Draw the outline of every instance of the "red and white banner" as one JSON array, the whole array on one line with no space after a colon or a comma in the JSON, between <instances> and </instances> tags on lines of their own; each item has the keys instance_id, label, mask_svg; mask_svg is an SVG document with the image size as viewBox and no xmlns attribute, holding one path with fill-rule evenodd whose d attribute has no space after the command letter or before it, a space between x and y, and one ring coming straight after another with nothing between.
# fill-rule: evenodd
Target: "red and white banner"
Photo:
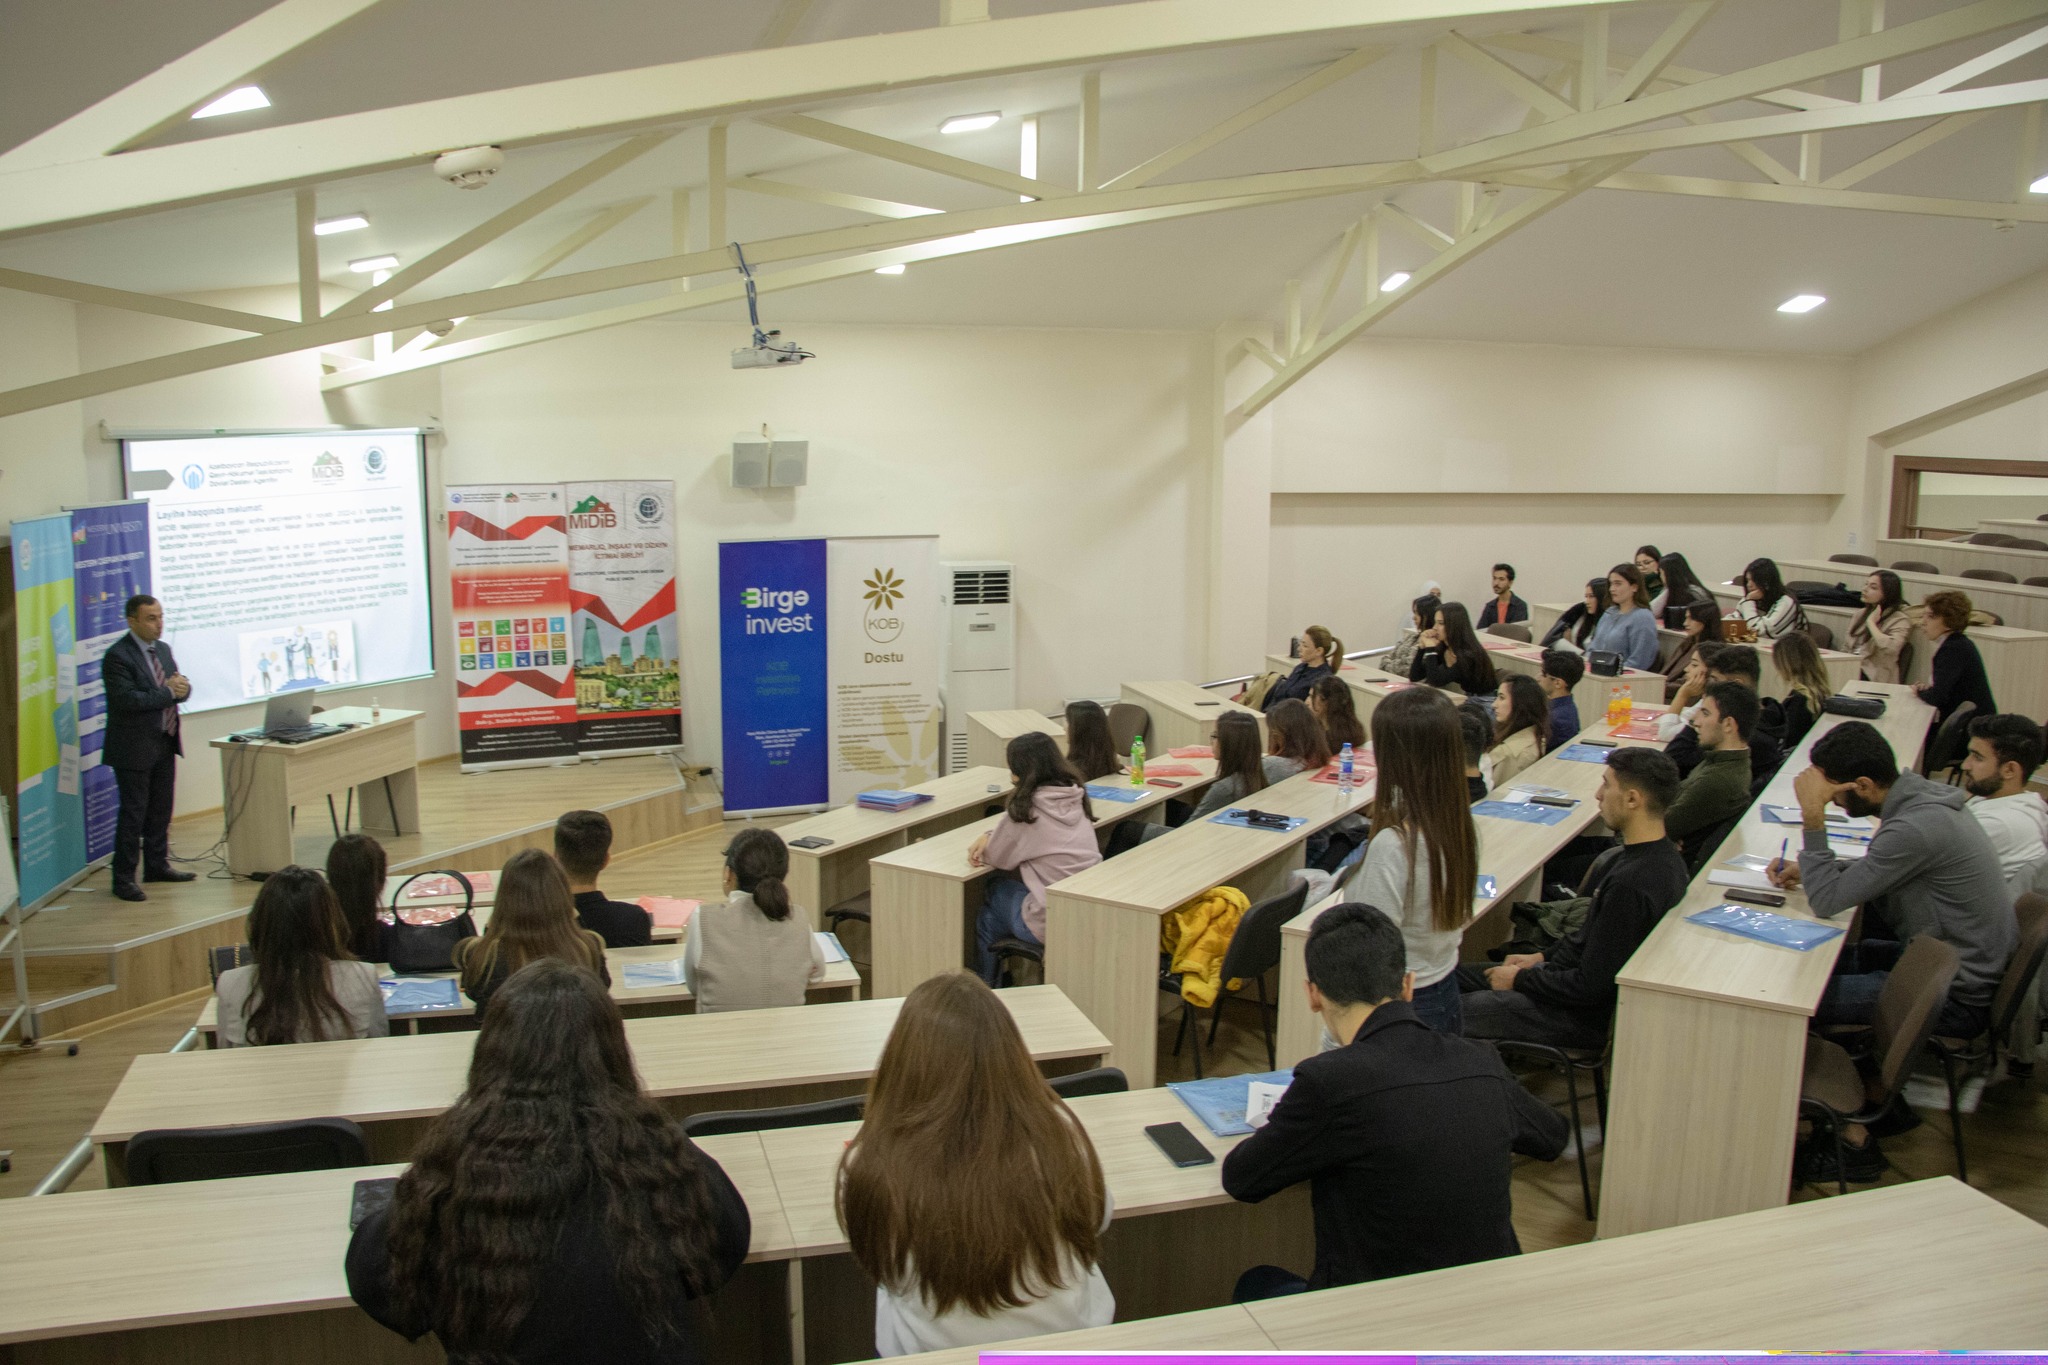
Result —
<instances>
[{"instance_id":1,"label":"red and white banner","mask_svg":"<svg viewBox=\"0 0 2048 1365\"><path fill-rule=\"evenodd\" d=\"M458 486L446 490L461 759L464 769L521 763L556 762L577 757L577 714L568 629L571 612L569 556L564 489L556 484Z\"/></svg>"},{"instance_id":2,"label":"red and white banner","mask_svg":"<svg viewBox=\"0 0 2048 1365\"><path fill-rule=\"evenodd\" d=\"M673 749L682 743L674 529L674 484L669 481L574 482L566 485L571 640L579 751L590 755Z\"/></svg>"}]
</instances>

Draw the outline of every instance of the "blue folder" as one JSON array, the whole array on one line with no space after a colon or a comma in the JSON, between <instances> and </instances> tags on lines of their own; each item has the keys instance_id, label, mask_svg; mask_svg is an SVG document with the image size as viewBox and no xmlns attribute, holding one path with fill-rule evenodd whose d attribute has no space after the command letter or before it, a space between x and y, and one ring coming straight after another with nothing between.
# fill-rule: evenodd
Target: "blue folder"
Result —
<instances>
[{"instance_id":1,"label":"blue folder","mask_svg":"<svg viewBox=\"0 0 2048 1365\"><path fill-rule=\"evenodd\" d=\"M1475 815L1541 825L1553 825L1561 822L1573 812L1568 808L1531 803L1522 803L1488 800L1473 805L1470 812Z\"/></svg>"},{"instance_id":2,"label":"blue folder","mask_svg":"<svg viewBox=\"0 0 2048 1365\"><path fill-rule=\"evenodd\" d=\"M1299 817L1289 817L1284 831L1274 827L1249 824L1244 809L1230 809L1211 817L1211 822L1246 828L1250 828L1272 833L1289 832L1300 827L1306 823L1306 819Z\"/></svg>"},{"instance_id":3,"label":"blue folder","mask_svg":"<svg viewBox=\"0 0 2048 1365\"><path fill-rule=\"evenodd\" d=\"M430 1010L458 1008L462 1004L457 981L451 977L440 978L383 979L379 982L387 1014L417 1013Z\"/></svg>"},{"instance_id":4,"label":"blue folder","mask_svg":"<svg viewBox=\"0 0 2048 1365\"><path fill-rule=\"evenodd\" d=\"M1843 928L1728 904L1687 915L1689 922L1754 940L1804 952L1843 935Z\"/></svg>"},{"instance_id":5,"label":"blue folder","mask_svg":"<svg viewBox=\"0 0 2048 1365\"><path fill-rule=\"evenodd\" d=\"M1609 755L1614 752L1614 748L1575 743L1557 751L1557 756L1567 761L1599 764L1604 765Z\"/></svg>"},{"instance_id":6,"label":"blue folder","mask_svg":"<svg viewBox=\"0 0 2048 1365\"><path fill-rule=\"evenodd\" d=\"M1218 1137L1248 1134L1253 1131L1245 1116L1251 1082L1258 1081L1283 1085L1291 1083L1292 1068L1273 1072L1209 1078L1195 1081L1172 1083L1167 1087Z\"/></svg>"},{"instance_id":7,"label":"blue folder","mask_svg":"<svg viewBox=\"0 0 2048 1365\"><path fill-rule=\"evenodd\" d=\"M1138 801L1145 791L1144 787L1120 786L1107 784L1091 783L1086 786L1086 791L1091 798L1122 803L1132 803Z\"/></svg>"}]
</instances>

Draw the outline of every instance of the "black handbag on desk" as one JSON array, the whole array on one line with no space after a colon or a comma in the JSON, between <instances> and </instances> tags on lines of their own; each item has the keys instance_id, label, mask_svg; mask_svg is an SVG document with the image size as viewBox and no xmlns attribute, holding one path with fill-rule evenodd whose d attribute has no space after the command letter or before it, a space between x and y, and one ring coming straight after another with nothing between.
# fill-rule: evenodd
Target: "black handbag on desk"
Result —
<instances>
[{"instance_id":1,"label":"black handbag on desk","mask_svg":"<svg viewBox=\"0 0 2048 1365\"><path fill-rule=\"evenodd\" d=\"M1587 672L1595 676L1608 677L1617 677L1623 672L1623 659L1618 652L1596 650L1587 652Z\"/></svg>"},{"instance_id":2,"label":"black handbag on desk","mask_svg":"<svg viewBox=\"0 0 2048 1365\"><path fill-rule=\"evenodd\" d=\"M385 929L385 941L389 947L389 965L395 974L411 974L445 972L453 968L452 954L455 944L465 938L478 936L478 930L473 917L474 892L472 884L461 872L449 870L415 872L394 890L392 900L394 923ZM415 924L407 922L397 908L405 887L421 877L437 875L451 877L462 886L464 898L463 910L458 916L439 923Z\"/></svg>"},{"instance_id":3,"label":"black handbag on desk","mask_svg":"<svg viewBox=\"0 0 2048 1365\"><path fill-rule=\"evenodd\" d=\"M1838 694L1828 698L1823 704L1823 711L1828 714L1838 715L1865 720L1874 720L1883 716L1886 711L1885 698L1865 695Z\"/></svg>"}]
</instances>

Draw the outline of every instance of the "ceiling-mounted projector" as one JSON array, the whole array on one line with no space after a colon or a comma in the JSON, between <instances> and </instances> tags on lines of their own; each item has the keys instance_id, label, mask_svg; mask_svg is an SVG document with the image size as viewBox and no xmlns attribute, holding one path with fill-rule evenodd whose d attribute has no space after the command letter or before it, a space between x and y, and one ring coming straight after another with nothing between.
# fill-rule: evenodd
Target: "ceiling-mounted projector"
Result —
<instances>
[{"instance_id":1,"label":"ceiling-mounted projector","mask_svg":"<svg viewBox=\"0 0 2048 1365\"><path fill-rule=\"evenodd\" d=\"M754 278L739 243L734 241L731 245L744 281L752 330L752 345L734 350L730 356L733 369L772 368L799 364L815 355L797 346L776 340L781 336L780 330L763 330L759 319Z\"/></svg>"}]
</instances>

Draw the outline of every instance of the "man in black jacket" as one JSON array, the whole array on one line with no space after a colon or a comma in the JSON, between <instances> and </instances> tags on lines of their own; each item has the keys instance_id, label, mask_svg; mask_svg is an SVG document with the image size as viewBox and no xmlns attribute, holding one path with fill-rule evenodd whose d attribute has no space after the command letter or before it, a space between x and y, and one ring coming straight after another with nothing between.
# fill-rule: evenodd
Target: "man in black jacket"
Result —
<instances>
[{"instance_id":1,"label":"man in black jacket","mask_svg":"<svg viewBox=\"0 0 2048 1365\"><path fill-rule=\"evenodd\" d=\"M1617 997L1616 975L1669 910L1684 897L1688 880L1683 856L1666 835L1663 816L1679 790L1676 768L1664 754L1647 747L1620 748L1609 754L1598 792L1601 818L1621 836L1620 852L1606 861L1583 923L1548 952L1513 956L1493 968L1461 967L1459 973L1466 1035L1593 1049L1605 1046Z\"/></svg>"},{"instance_id":2,"label":"man in black jacket","mask_svg":"<svg viewBox=\"0 0 2048 1365\"><path fill-rule=\"evenodd\" d=\"M101 662L107 714L101 761L116 773L119 804L111 869L114 895L129 902L148 899L135 879L138 860L142 865L144 882L191 882L195 874L171 868L168 832L174 801L176 760L182 753L178 704L190 696L190 683L179 671L169 647L162 643L163 610L155 597L136 594L124 604L129 630L108 649Z\"/></svg>"},{"instance_id":3,"label":"man in black jacket","mask_svg":"<svg viewBox=\"0 0 2048 1365\"><path fill-rule=\"evenodd\" d=\"M1492 1048L1431 1029L1415 1015L1401 932L1392 919L1374 907L1352 902L1326 909L1312 928L1305 951L1309 1003L1339 1046L1302 1061L1267 1123L1232 1151L1223 1164L1222 1184L1234 1199L1256 1203L1307 1179L1314 1211L1316 1262L1308 1280L1273 1266L1255 1267L1239 1279L1237 1301L1390 1277L1517 1254L1520 1249L1511 1223L1510 1154L1553 1159L1563 1150L1570 1130L1562 1117L1522 1089Z\"/></svg>"},{"instance_id":4,"label":"man in black jacket","mask_svg":"<svg viewBox=\"0 0 2048 1365\"><path fill-rule=\"evenodd\" d=\"M581 925L601 935L607 948L648 946L651 942L652 921L650 912L639 905L609 900L597 886L597 879L609 863L614 830L607 816L595 810L573 810L559 817L554 833L555 858L567 875Z\"/></svg>"}]
</instances>

